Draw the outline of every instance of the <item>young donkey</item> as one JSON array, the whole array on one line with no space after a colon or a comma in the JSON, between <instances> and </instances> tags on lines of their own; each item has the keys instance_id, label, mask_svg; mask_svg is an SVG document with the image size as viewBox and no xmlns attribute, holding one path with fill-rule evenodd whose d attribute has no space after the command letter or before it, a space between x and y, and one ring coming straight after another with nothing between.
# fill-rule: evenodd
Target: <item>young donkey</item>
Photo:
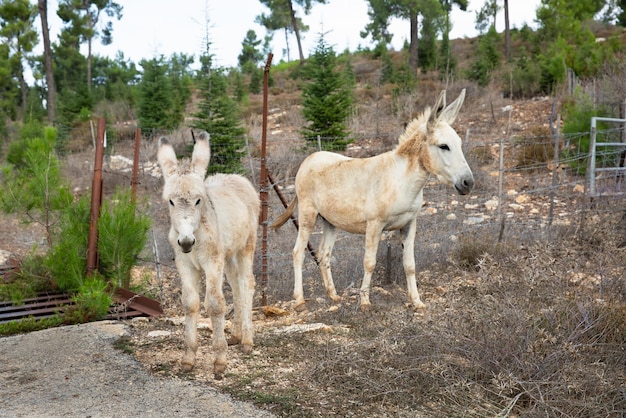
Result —
<instances>
[{"instance_id":1,"label":"young donkey","mask_svg":"<svg viewBox=\"0 0 626 418\"><path fill-rule=\"evenodd\" d=\"M339 154L327 152L315 152L305 159L297 172L295 181L296 196L287 209L272 225L274 229L279 228L291 217L297 204L300 228L293 251L293 263L295 279L294 292L296 309L304 305L302 270L305 249L318 215L323 225L323 233L319 248L319 265L327 296L336 302L340 300L335 288L330 269L331 252L339 229L352 233L365 234L364 275L360 291L360 306L363 311L370 307L369 292L371 277L375 268L377 248L382 232L398 230L402 233L403 253L403 263L410 302L417 308L425 308L419 296L416 283L414 245L416 230L416 217L422 206L422 193L428 178L432 175L442 182L454 186L458 193L464 195L470 192L474 184L473 176L463 154L460 138L451 126L458 114L465 97L464 89L457 99L446 108L445 103L445 91L442 91L433 109L428 109L419 117L410 122L399 139L399 144L394 150L369 158L350 158Z\"/></svg>"},{"instance_id":2,"label":"young donkey","mask_svg":"<svg viewBox=\"0 0 626 418\"><path fill-rule=\"evenodd\" d=\"M254 291L253 260L256 243L260 206L258 195L251 183L244 177L232 174L217 174L205 178L210 157L209 137L205 131L198 135L190 161L186 160L179 164L174 151L167 138L163 137L159 140L158 159L164 178L163 198L169 205L171 227L168 238L175 254L175 262L182 281L182 302L185 312L185 344L186 350L181 362L183 371L188 372L194 368L198 345L197 324L200 307L199 291L202 272L206 277L205 308L211 319L213 328L212 341L214 353L214 376L219 379L226 368L226 357L227 343L224 333L225 299L223 293L224 273L232 290L234 302L234 316L231 343L241 343L243 353L250 353L253 346L252 308Z\"/></svg>"}]
</instances>

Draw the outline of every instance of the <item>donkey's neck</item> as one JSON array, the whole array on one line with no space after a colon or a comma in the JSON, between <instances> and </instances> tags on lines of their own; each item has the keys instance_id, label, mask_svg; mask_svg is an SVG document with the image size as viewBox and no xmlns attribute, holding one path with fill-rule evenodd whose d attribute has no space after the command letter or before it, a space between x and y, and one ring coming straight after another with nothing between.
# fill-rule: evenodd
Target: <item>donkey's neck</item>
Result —
<instances>
[{"instance_id":1,"label":"donkey's neck","mask_svg":"<svg viewBox=\"0 0 626 418\"><path fill-rule=\"evenodd\" d=\"M421 133L417 133L412 137L404 141L390 153L392 158L396 161L397 166L403 169L402 175L405 179L406 184L413 189L417 193L424 187L430 175L429 170L430 164L427 147L426 136Z\"/></svg>"}]
</instances>

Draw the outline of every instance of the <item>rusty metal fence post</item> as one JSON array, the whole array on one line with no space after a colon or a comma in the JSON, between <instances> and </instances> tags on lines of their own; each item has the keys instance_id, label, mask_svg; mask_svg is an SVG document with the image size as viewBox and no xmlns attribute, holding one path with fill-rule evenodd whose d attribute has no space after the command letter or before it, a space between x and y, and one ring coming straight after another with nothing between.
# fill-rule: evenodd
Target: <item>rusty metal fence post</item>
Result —
<instances>
[{"instance_id":1,"label":"rusty metal fence post","mask_svg":"<svg viewBox=\"0 0 626 418\"><path fill-rule=\"evenodd\" d=\"M266 292L268 277L268 248L267 244L268 210L268 179L266 161L267 130L268 108L268 87L269 73L273 54L269 52L264 71L263 101L262 128L261 157L260 182L260 194L261 208L260 223L262 226L262 261L261 284L262 291L261 302L261 306L267 306L267 297Z\"/></svg>"},{"instance_id":2,"label":"rusty metal fence post","mask_svg":"<svg viewBox=\"0 0 626 418\"><path fill-rule=\"evenodd\" d=\"M98 129L96 143L94 170L92 189L90 219L88 241L86 275L90 276L97 268L98 261L97 250L97 242L98 236L97 225L100 211L102 196L102 172L104 149L104 140L106 123L104 118L100 118L98 122Z\"/></svg>"}]
</instances>

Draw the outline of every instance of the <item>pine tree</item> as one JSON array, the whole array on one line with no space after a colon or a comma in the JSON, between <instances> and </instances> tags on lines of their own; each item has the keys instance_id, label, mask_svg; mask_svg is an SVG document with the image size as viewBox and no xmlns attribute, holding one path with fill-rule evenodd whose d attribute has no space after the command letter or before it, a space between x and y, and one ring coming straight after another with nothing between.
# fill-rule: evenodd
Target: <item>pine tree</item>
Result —
<instances>
[{"instance_id":1,"label":"pine tree","mask_svg":"<svg viewBox=\"0 0 626 418\"><path fill-rule=\"evenodd\" d=\"M306 74L311 81L303 87L303 116L309 123L302 129L301 133L307 141L317 141L318 135L326 140L322 146L326 149L344 149L347 144L351 142L346 122L351 113L353 102L353 94L350 88L351 84L344 73L337 71L336 55L332 47L326 43L322 34L319 39L313 55L308 60L305 68Z\"/></svg>"},{"instance_id":2,"label":"pine tree","mask_svg":"<svg viewBox=\"0 0 626 418\"><path fill-rule=\"evenodd\" d=\"M238 57L239 66L244 73L250 73L257 68L258 63L263 59L263 53L258 49L262 42L261 40L257 39L256 32L252 30L248 30L245 38L242 43L242 50Z\"/></svg>"},{"instance_id":3,"label":"pine tree","mask_svg":"<svg viewBox=\"0 0 626 418\"><path fill-rule=\"evenodd\" d=\"M263 69L258 67L263 58L263 52L258 48L263 44L261 40L257 39L256 32L252 30L248 30L245 38L242 43L242 51L238 57L238 62L242 73L250 75L249 87L249 91L255 94L259 94L261 90L261 82L263 75Z\"/></svg>"},{"instance_id":4,"label":"pine tree","mask_svg":"<svg viewBox=\"0 0 626 418\"><path fill-rule=\"evenodd\" d=\"M56 138L56 128L50 128L42 129L40 125L36 124L28 127L33 132L40 132L41 136L29 137L11 143L7 158L8 164L4 166L2 172L4 180L0 188L0 211L7 213L18 213L23 220L42 225L46 232L46 238L49 248L53 243L53 230L59 219L61 212L71 204L73 198L68 185L63 182L60 172L60 162L54 150Z\"/></svg>"},{"instance_id":5,"label":"pine tree","mask_svg":"<svg viewBox=\"0 0 626 418\"><path fill-rule=\"evenodd\" d=\"M212 64L212 57L207 48L207 53L200 57L201 69L199 74L200 96L199 111L193 115L195 119L192 126L197 129L206 131L210 134L211 158L208 170L209 174L218 173L235 173L244 171L241 161L241 156L245 147L244 130L242 126L236 101L229 96L228 89L227 76L222 68L214 68Z\"/></svg>"},{"instance_id":6,"label":"pine tree","mask_svg":"<svg viewBox=\"0 0 626 418\"><path fill-rule=\"evenodd\" d=\"M10 119L15 119L17 112L15 104L17 103L19 95L18 85L11 76L11 64L9 55L10 51L9 46L5 44L0 44L0 134L6 134L6 121Z\"/></svg>"},{"instance_id":7,"label":"pine tree","mask_svg":"<svg viewBox=\"0 0 626 418\"><path fill-rule=\"evenodd\" d=\"M139 125L142 130L157 129L171 129L175 128L177 124L171 114L171 110L173 106L172 96L172 87L169 79L167 75L167 66L164 61L163 57L158 59L142 60L140 63L144 70L142 80L139 86L139 95L138 112Z\"/></svg>"},{"instance_id":8,"label":"pine tree","mask_svg":"<svg viewBox=\"0 0 626 418\"><path fill-rule=\"evenodd\" d=\"M0 0L0 9L0 39L9 45L12 51L11 61L13 61L13 75L18 79L21 96L20 102L22 116L26 113L28 90L25 78L25 72L24 65L38 41L38 35L34 25L37 14L37 9L36 5L32 4L27 0Z\"/></svg>"},{"instance_id":9,"label":"pine tree","mask_svg":"<svg viewBox=\"0 0 626 418\"><path fill-rule=\"evenodd\" d=\"M493 25L486 34L480 37L478 47L472 63L470 67L467 71L467 76L470 80L474 80L482 87L487 86L491 81L491 76L494 70L499 66L500 60L500 56L498 50L499 36Z\"/></svg>"}]
</instances>

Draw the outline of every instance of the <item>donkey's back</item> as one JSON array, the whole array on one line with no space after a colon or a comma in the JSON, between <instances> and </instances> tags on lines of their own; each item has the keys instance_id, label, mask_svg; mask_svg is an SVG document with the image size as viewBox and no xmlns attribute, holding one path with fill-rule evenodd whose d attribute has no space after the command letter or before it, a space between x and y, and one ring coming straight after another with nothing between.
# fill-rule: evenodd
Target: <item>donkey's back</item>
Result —
<instances>
[{"instance_id":1,"label":"donkey's back","mask_svg":"<svg viewBox=\"0 0 626 418\"><path fill-rule=\"evenodd\" d=\"M216 174L206 178L205 183L209 203L215 214L217 222L210 227L216 227L219 240L223 245L227 253L244 250L248 253L254 253L255 247L260 207L258 195L251 183L244 177L234 174Z\"/></svg>"}]
</instances>

